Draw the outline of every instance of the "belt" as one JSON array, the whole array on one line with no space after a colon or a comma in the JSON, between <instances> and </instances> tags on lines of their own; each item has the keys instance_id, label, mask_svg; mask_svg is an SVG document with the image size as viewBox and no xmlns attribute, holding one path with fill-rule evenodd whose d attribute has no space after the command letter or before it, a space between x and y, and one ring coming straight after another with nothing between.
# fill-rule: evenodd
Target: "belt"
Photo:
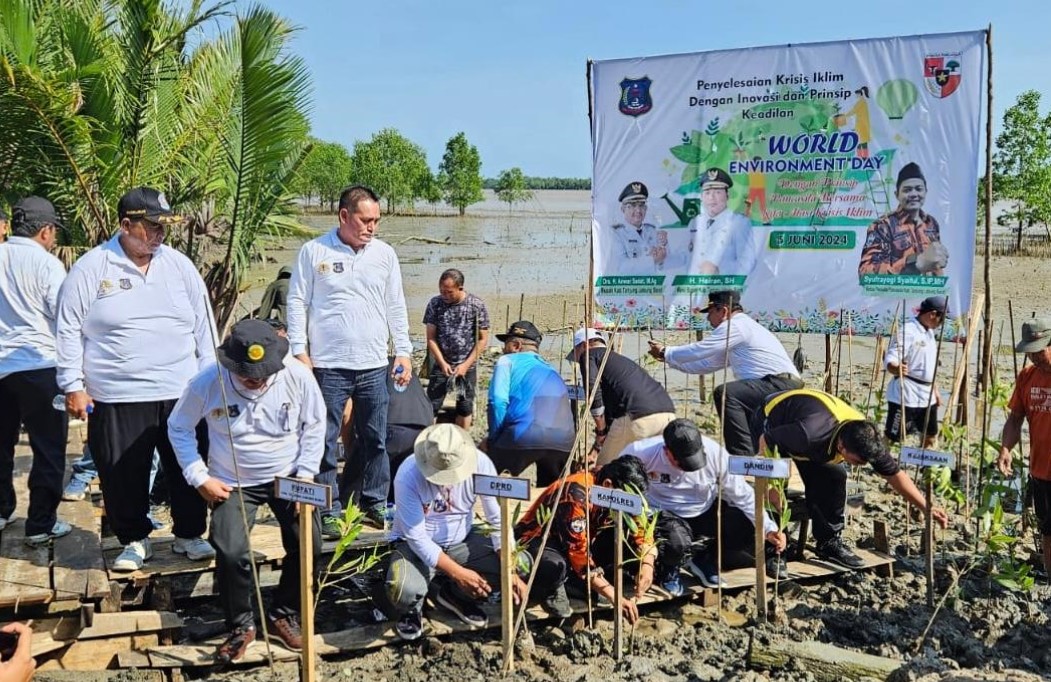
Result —
<instances>
[{"instance_id":1,"label":"belt","mask_svg":"<svg viewBox=\"0 0 1051 682\"><path fill-rule=\"evenodd\" d=\"M768 379L796 380L797 380L801 382L803 381L797 376L791 373L787 373L783 373L768 375L763 378Z\"/></svg>"},{"instance_id":2,"label":"belt","mask_svg":"<svg viewBox=\"0 0 1051 682\"><path fill-rule=\"evenodd\" d=\"M932 382L913 377L909 375L904 375L904 378L918 384L926 386L931 386Z\"/></svg>"}]
</instances>

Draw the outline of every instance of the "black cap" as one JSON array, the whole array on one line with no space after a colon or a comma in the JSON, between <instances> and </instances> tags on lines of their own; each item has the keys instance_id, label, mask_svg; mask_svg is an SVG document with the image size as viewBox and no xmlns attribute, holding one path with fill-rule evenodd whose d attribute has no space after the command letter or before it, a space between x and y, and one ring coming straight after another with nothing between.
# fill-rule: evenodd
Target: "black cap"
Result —
<instances>
[{"instance_id":1,"label":"black cap","mask_svg":"<svg viewBox=\"0 0 1051 682\"><path fill-rule=\"evenodd\" d=\"M21 199L12 209L12 231L17 234L23 226L32 228L38 226L50 224L60 228L64 227L59 218L52 203L46 199L36 196L31 196Z\"/></svg>"},{"instance_id":2,"label":"black cap","mask_svg":"<svg viewBox=\"0 0 1051 682\"><path fill-rule=\"evenodd\" d=\"M705 171L701 177L701 189L714 188L730 189L733 185L733 181L729 174L720 168L712 168Z\"/></svg>"},{"instance_id":3,"label":"black cap","mask_svg":"<svg viewBox=\"0 0 1051 682\"><path fill-rule=\"evenodd\" d=\"M699 312L706 313L714 306L727 306L733 309L740 309L740 293L737 291L714 291L708 293L708 301L706 306Z\"/></svg>"},{"instance_id":4,"label":"black cap","mask_svg":"<svg viewBox=\"0 0 1051 682\"><path fill-rule=\"evenodd\" d=\"M126 218L137 219L145 218L150 221L164 225L182 222L182 216L173 213L164 193L149 187L139 187L128 191L118 202L118 215L120 219Z\"/></svg>"},{"instance_id":5,"label":"black cap","mask_svg":"<svg viewBox=\"0 0 1051 682\"><path fill-rule=\"evenodd\" d=\"M644 200L648 198L648 189L644 183L636 181L628 184L619 195L619 201L622 202L641 199Z\"/></svg>"},{"instance_id":6,"label":"black cap","mask_svg":"<svg viewBox=\"0 0 1051 682\"><path fill-rule=\"evenodd\" d=\"M253 379L261 379L279 372L284 367L284 359L289 349L288 341L278 336L274 328L265 321L257 319L246 319L235 324L229 335L217 349L217 357L220 363L231 372L240 376Z\"/></svg>"},{"instance_id":7,"label":"black cap","mask_svg":"<svg viewBox=\"0 0 1051 682\"><path fill-rule=\"evenodd\" d=\"M526 339L539 344L542 339L542 334L531 321L516 321L511 325L506 333L502 334L496 334L496 338L502 342L515 338Z\"/></svg>"},{"instance_id":8,"label":"black cap","mask_svg":"<svg viewBox=\"0 0 1051 682\"><path fill-rule=\"evenodd\" d=\"M901 185L906 181L910 179L919 179L923 180L926 186L926 180L919 166L915 162L911 162L902 167L902 168L899 172L896 185L896 191L900 190Z\"/></svg>"},{"instance_id":9,"label":"black cap","mask_svg":"<svg viewBox=\"0 0 1051 682\"><path fill-rule=\"evenodd\" d=\"M920 303L919 313L922 314L933 311L937 311L946 314L948 312L946 296L942 296L932 296L925 299Z\"/></svg>"},{"instance_id":10,"label":"black cap","mask_svg":"<svg viewBox=\"0 0 1051 682\"><path fill-rule=\"evenodd\" d=\"M702 435L698 427L690 420L679 418L670 422L663 431L663 438L665 445L671 453L680 469L687 472L697 471L706 465L706 455Z\"/></svg>"}]
</instances>

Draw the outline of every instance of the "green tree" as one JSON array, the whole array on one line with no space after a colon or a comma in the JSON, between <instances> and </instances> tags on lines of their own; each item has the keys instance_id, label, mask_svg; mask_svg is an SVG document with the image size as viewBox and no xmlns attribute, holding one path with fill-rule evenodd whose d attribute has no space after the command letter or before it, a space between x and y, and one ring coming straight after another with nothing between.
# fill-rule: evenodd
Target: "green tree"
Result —
<instances>
[{"instance_id":1,"label":"green tree","mask_svg":"<svg viewBox=\"0 0 1051 682\"><path fill-rule=\"evenodd\" d=\"M419 197L431 205L433 214L437 214L437 204L442 201L442 183L440 179L428 170L426 177L422 179L422 183L418 193Z\"/></svg>"},{"instance_id":2,"label":"green tree","mask_svg":"<svg viewBox=\"0 0 1051 682\"><path fill-rule=\"evenodd\" d=\"M397 130L389 128L378 132L368 142L355 142L352 158L352 175L354 182L369 186L386 201L387 213L393 213L398 205L410 205L418 196L425 179L430 172L423 149L400 134Z\"/></svg>"},{"instance_id":3,"label":"green tree","mask_svg":"<svg viewBox=\"0 0 1051 682\"><path fill-rule=\"evenodd\" d=\"M469 143L464 133L460 132L449 140L439 169L445 179L443 184L444 194L447 203L457 208L460 215L464 215L467 206L481 201L485 198L482 191L481 162L477 148Z\"/></svg>"},{"instance_id":4,"label":"green tree","mask_svg":"<svg viewBox=\"0 0 1051 682\"><path fill-rule=\"evenodd\" d=\"M3 0L0 4L0 189L8 201L31 191L50 198L71 230L60 254L67 261L110 236L115 226L118 198L132 186L149 185L164 190L175 207L190 218L185 230L170 235L173 245L186 251L204 273L221 330L230 318L240 297L243 279L264 234L286 231L294 224L286 217L293 208L290 183L307 147L308 74L303 62L287 50L293 28L271 11L253 6L233 16L226 1L205 8L201 0L176 6L159 0Z\"/></svg>"},{"instance_id":5,"label":"green tree","mask_svg":"<svg viewBox=\"0 0 1051 682\"><path fill-rule=\"evenodd\" d=\"M350 184L352 175L352 161L349 151L341 144L312 139L310 148L298 170L293 190L309 202L312 197L317 196L320 203L328 202L330 211L334 209L335 204L342 189Z\"/></svg>"},{"instance_id":6,"label":"green tree","mask_svg":"<svg viewBox=\"0 0 1051 682\"><path fill-rule=\"evenodd\" d=\"M533 193L527 186L525 177L520 168L515 167L501 172L494 187L495 192L500 201L508 203L510 213L514 203L526 201L533 198Z\"/></svg>"},{"instance_id":7,"label":"green tree","mask_svg":"<svg viewBox=\"0 0 1051 682\"><path fill-rule=\"evenodd\" d=\"M1024 229L1038 222L1046 224L1051 214L1051 114L1043 116L1039 112L1040 92L1030 90L1021 94L1016 103L1005 112L1002 132L997 136L993 164L995 180L993 188L994 198L1011 202L1010 220L1017 225L1017 250L1021 249Z\"/></svg>"}]
</instances>

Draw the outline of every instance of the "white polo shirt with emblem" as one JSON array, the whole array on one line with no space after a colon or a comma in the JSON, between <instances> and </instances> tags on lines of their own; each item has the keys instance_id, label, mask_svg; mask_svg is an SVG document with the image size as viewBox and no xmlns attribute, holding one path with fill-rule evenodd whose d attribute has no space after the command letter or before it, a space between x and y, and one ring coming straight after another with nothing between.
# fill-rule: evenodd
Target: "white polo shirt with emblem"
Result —
<instances>
[{"instance_id":1,"label":"white polo shirt with emblem","mask_svg":"<svg viewBox=\"0 0 1051 682\"><path fill-rule=\"evenodd\" d=\"M314 367L362 370L384 367L388 364L388 339L392 337L396 356L411 356L412 349L400 268L396 254L392 247L376 238L357 251L341 241L336 228L302 246L290 280L286 310L288 334L292 354L299 355L308 352Z\"/></svg>"},{"instance_id":2,"label":"white polo shirt with emblem","mask_svg":"<svg viewBox=\"0 0 1051 682\"><path fill-rule=\"evenodd\" d=\"M50 368L55 366L55 324L58 293L66 274L61 262L32 238L13 236L5 243L0 243L0 378L18 372Z\"/></svg>"},{"instance_id":3,"label":"white polo shirt with emblem","mask_svg":"<svg viewBox=\"0 0 1051 682\"><path fill-rule=\"evenodd\" d=\"M784 347L774 334L742 312L738 312L725 320L701 341L678 347L666 347L665 360L670 367L690 374L709 374L723 369L727 362L738 380L748 380L783 374L798 378L800 374L789 357Z\"/></svg>"},{"instance_id":4,"label":"white polo shirt with emblem","mask_svg":"<svg viewBox=\"0 0 1051 682\"><path fill-rule=\"evenodd\" d=\"M191 261L182 254L163 244L156 250L145 274L128 258L120 244L119 234L88 252L74 264L60 291L57 327L58 386L66 393L85 389L93 399L106 403L131 403L178 399L191 378L201 369L216 362L213 343L214 327L204 282Z\"/></svg>"},{"instance_id":5,"label":"white polo shirt with emblem","mask_svg":"<svg viewBox=\"0 0 1051 682\"><path fill-rule=\"evenodd\" d=\"M619 456L634 455L641 460L650 481L645 496L651 507L664 511L669 511L685 519L697 517L708 511L717 502L719 482L722 477L723 500L743 513L755 525L755 502L754 491L743 476L729 474L729 453L715 441L702 436L706 459L705 466L696 471L686 472L673 465L664 452L664 441L662 436L654 436L633 443L625 448ZM779 528L765 512L763 523L765 533L776 532Z\"/></svg>"},{"instance_id":6,"label":"white polo shirt with emblem","mask_svg":"<svg viewBox=\"0 0 1051 682\"><path fill-rule=\"evenodd\" d=\"M899 364L903 362L907 368L903 383L898 373L891 373L887 389L887 400L891 403L902 405L902 382L904 386L904 406L909 407L925 408L934 402L933 383L937 362L937 337L935 330L926 328L915 318L904 324L898 333L893 334L884 357L884 366L890 363Z\"/></svg>"}]
</instances>

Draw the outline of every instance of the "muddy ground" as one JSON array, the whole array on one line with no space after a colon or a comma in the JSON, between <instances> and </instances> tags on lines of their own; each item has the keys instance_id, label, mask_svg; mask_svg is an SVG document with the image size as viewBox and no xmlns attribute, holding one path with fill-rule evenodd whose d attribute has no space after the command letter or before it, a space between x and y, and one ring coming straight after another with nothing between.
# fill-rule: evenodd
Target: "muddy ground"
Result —
<instances>
[{"instance_id":1,"label":"muddy ground","mask_svg":"<svg viewBox=\"0 0 1051 682\"><path fill-rule=\"evenodd\" d=\"M618 663L611 657L611 620L600 616L591 630L581 621L533 624L534 649L521 651L514 680L780 680L798 682L820 679L797 662L778 670L749 669L748 647L787 641L816 640L902 662L894 680L1036 680L1051 677L1051 590L1042 576L1030 593L1009 592L992 581L988 564L974 552L975 525L964 508L951 507L950 530L937 533L936 588L937 614L927 604L918 522L906 523L901 500L888 493L879 477L866 472L858 476L866 501L848 525L847 538L871 549L872 519L888 520L893 550L899 559L891 580L870 572L847 573L818 583L780 585L772 623L756 623L753 590L724 596L720 613L685 601L648 607L631 637L626 658ZM487 299L496 329L519 317L518 308L548 331L543 352L569 378L573 369L559 359L567 349L566 331L582 320L587 272L587 194L567 200L553 192L510 216L492 205L475 218L394 218L385 220L383 236L400 252L416 346L422 347L422 311L444 267L458 266L468 274L467 289ZM318 670L323 680L421 679L500 680L499 633L490 633L420 641L322 661ZM996 335L1008 346L1007 300L1013 301L1017 325L1033 311L1047 312L1042 297L1051 274L1051 260L998 257L992 262ZM831 371L839 393L852 393L856 404L876 405L882 376L872 383L873 340L851 338L832 350L842 369ZM710 430L717 423L711 405L700 400L698 379L668 372L666 382L682 411ZM340 630L369 615L362 599L349 594L319 611L318 631ZM266 668L187 671L187 679L244 680L298 680L298 667L284 663L271 672ZM294 244L276 245L259 269L244 304L249 311L277 268L294 257ZM808 385L821 386L824 378L824 339L819 336L804 337ZM75 679L139 682L154 678L132 670ZM180 605L188 618L215 617L214 606L200 601ZM946 345L939 384L947 395L955 348ZM628 334L622 351L631 357L642 357L642 336ZM1031 532L1021 538L1016 555L1029 559L1038 551ZM1010 379L1012 356L1007 351L997 355L1001 376ZM443 241L437 245L411 240L415 235ZM979 420L972 415L971 438L977 439ZM783 338L790 352L796 349L796 337ZM666 378L662 367L649 365L658 379ZM994 415L992 437L998 438L999 415ZM484 432L484 416L475 426L476 436ZM976 262L977 291L981 289L981 269ZM71 679L58 675L42 675L37 679Z\"/></svg>"}]
</instances>

